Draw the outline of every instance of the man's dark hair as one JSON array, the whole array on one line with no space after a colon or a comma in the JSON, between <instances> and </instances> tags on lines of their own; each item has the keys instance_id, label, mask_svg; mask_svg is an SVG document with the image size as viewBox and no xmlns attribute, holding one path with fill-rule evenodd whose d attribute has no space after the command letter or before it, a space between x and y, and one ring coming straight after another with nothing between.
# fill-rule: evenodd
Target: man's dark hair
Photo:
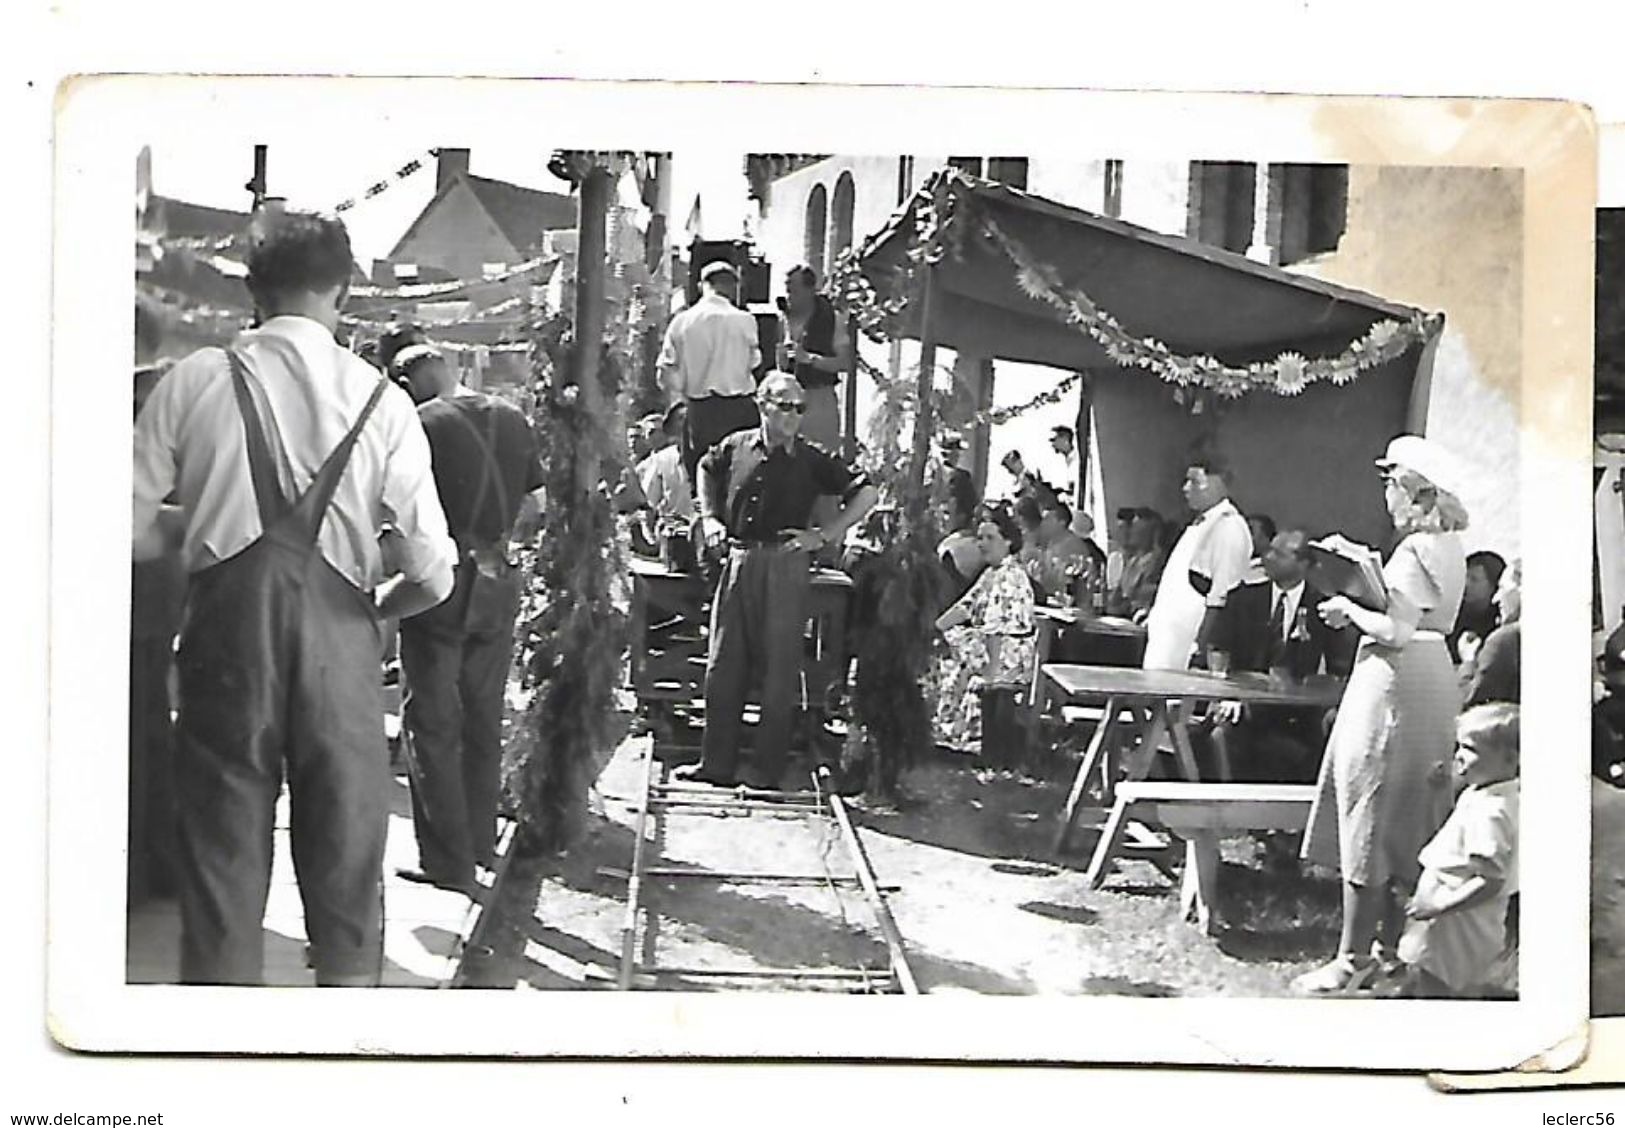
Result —
<instances>
[{"instance_id":1,"label":"man's dark hair","mask_svg":"<svg viewBox=\"0 0 1625 1128\"><path fill-rule=\"evenodd\" d=\"M1215 454L1202 454L1190 457L1187 461L1187 469L1199 469L1209 476L1221 478L1227 486L1232 484L1230 470L1227 464Z\"/></svg>"},{"instance_id":2,"label":"man's dark hair","mask_svg":"<svg viewBox=\"0 0 1625 1128\"><path fill-rule=\"evenodd\" d=\"M1016 501L1014 508L1014 519L1025 525L1036 527L1042 519L1042 510L1036 498L1029 494L1023 494Z\"/></svg>"},{"instance_id":3,"label":"man's dark hair","mask_svg":"<svg viewBox=\"0 0 1625 1128\"><path fill-rule=\"evenodd\" d=\"M1051 432L1052 436L1064 436L1070 441L1075 441L1076 436L1074 430L1070 427L1062 425L1058 425L1051 428Z\"/></svg>"},{"instance_id":4,"label":"man's dark hair","mask_svg":"<svg viewBox=\"0 0 1625 1128\"><path fill-rule=\"evenodd\" d=\"M349 282L353 268L353 257L347 229L339 219L306 212L287 212L275 218L261 237L251 245L247 258L247 285L251 293L259 297L272 295L322 291Z\"/></svg>"},{"instance_id":5,"label":"man's dark hair","mask_svg":"<svg viewBox=\"0 0 1625 1128\"><path fill-rule=\"evenodd\" d=\"M416 324L395 322L386 327L380 336L377 346L377 360L379 367L388 372L396 355L409 346L427 344L426 332Z\"/></svg>"},{"instance_id":6,"label":"man's dark hair","mask_svg":"<svg viewBox=\"0 0 1625 1128\"><path fill-rule=\"evenodd\" d=\"M1498 586L1507 565L1505 559L1497 553L1487 550L1479 550L1468 555L1465 562L1468 569L1477 567L1484 571L1492 587Z\"/></svg>"},{"instance_id":7,"label":"man's dark hair","mask_svg":"<svg viewBox=\"0 0 1625 1128\"><path fill-rule=\"evenodd\" d=\"M1293 528L1280 530L1280 535L1288 537L1293 545L1292 554L1296 559L1306 563L1310 562L1312 558L1309 544L1311 539L1305 530ZM1272 533L1271 540L1276 539L1276 535Z\"/></svg>"},{"instance_id":8,"label":"man's dark hair","mask_svg":"<svg viewBox=\"0 0 1625 1128\"><path fill-rule=\"evenodd\" d=\"M1073 519L1073 514L1069 505L1064 501L1056 498L1041 506L1044 513L1054 513L1059 516L1063 526L1070 526Z\"/></svg>"},{"instance_id":9,"label":"man's dark hair","mask_svg":"<svg viewBox=\"0 0 1625 1128\"><path fill-rule=\"evenodd\" d=\"M799 278L804 279L808 288L816 290L818 283L818 274L810 265L800 264L789 269L786 273L786 281Z\"/></svg>"},{"instance_id":10,"label":"man's dark hair","mask_svg":"<svg viewBox=\"0 0 1625 1128\"><path fill-rule=\"evenodd\" d=\"M1279 531L1275 522L1269 515L1262 513L1254 513L1246 515L1249 522L1256 522L1264 529L1266 541L1272 541Z\"/></svg>"}]
</instances>

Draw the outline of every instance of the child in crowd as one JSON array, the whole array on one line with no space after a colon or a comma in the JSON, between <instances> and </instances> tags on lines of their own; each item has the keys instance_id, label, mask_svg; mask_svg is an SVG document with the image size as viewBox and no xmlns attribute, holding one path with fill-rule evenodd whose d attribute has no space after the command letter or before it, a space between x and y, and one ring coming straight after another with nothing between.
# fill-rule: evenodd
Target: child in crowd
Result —
<instances>
[{"instance_id":1,"label":"child in crowd","mask_svg":"<svg viewBox=\"0 0 1625 1128\"><path fill-rule=\"evenodd\" d=\"M1458 718L1454 767L1464 786L1446 823L1418 855L1423 870L1417 890L1405 908L1409 919L1397 951L1405 966L1402 993L1414 997L1484 996L1501 988L1497 970L1508 965L1508 903L1517 890L1519 707L1507 702L1471 707Z\"/></svg>"}]
</instances>

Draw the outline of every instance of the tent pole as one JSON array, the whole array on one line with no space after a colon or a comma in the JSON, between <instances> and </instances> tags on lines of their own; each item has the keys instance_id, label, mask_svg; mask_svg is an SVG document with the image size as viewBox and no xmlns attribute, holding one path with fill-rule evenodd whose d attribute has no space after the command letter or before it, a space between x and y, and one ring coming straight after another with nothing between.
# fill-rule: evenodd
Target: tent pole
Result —
<instances>
[{"instance_id":1,"label":"tent pole","mask_svg":"<svg viewBox=\"0 0 1625 1128\"><path fill-rule=\"evenodd\" d=\"M848 317L847 332L849 355L852 361L845 374L845 392L843 430L844 441L842 455L849 459L856 457L858 445L857 425L858 371L857 357L858 353L858 329L855 321Z\"/></svg>"},{"instance_id":2,"label":"tent pole","mask_svg":"<svg viewBox=\"0 0 1625 1128\"><path fill-rule=\"evenodd\" d=\"M1442 336L1444 319L1440 318L1438 325L1426 338L1418 355L1407 412L1406 431L1413 434L1425 436L1426 432L1437 347Z\"/></svg>"}]
</instances>

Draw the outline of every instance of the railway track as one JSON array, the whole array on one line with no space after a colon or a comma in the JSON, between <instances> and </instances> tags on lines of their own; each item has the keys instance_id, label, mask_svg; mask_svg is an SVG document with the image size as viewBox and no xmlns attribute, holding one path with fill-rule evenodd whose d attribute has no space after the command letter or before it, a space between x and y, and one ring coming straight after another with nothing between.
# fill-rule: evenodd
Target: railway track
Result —
<instances>
[{"instance_id":1,"label":"railway track","mask_svg":"<svg viewBox=\"0 0 1625 1128\"><path fill-rule=\"evenodd\" d=\"M646 753L641 790L634 801L633 846L629 869L600 872L626 880L627 893L616 987L622 990L676 990L701 984L772 985L781 989L812 988L871 994L920 994L905 946L887 902L887 894L898 890L880 885L845 803L832 786L827 769L810 775L807 791L726 790L706 785L668 782L662 760ZM692 883L737 886L826 889L849 926L846 899L859 894L886 949L884 967L856 959L851 966L831 967L686 966L659 962L656 929L657 913L650 893L655 886L682 886ZM829 863L834 850L820 851L820 867L799 872L733 871L669 864L660 856L667 820L705 817L782 820L812 830L839 847L845 865L838 869Z\"/></svg>"}]
</instances>

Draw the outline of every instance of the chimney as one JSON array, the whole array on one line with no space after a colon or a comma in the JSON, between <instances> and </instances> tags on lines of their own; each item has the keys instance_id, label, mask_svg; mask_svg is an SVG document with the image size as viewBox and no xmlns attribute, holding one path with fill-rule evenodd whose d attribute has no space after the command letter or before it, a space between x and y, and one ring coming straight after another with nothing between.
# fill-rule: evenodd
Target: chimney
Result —
<instances>
[{"instance_id":1,"label":"chimney","mask_svg":"<svg viewBox=\"0 0 1625 1128\"><path fill-rule=\"evenodd\" d=\"M469 174L470 148L442 148L438 151L437 162L436 191L441 191L456 177Z\"/></svg>"}]
</instances>

